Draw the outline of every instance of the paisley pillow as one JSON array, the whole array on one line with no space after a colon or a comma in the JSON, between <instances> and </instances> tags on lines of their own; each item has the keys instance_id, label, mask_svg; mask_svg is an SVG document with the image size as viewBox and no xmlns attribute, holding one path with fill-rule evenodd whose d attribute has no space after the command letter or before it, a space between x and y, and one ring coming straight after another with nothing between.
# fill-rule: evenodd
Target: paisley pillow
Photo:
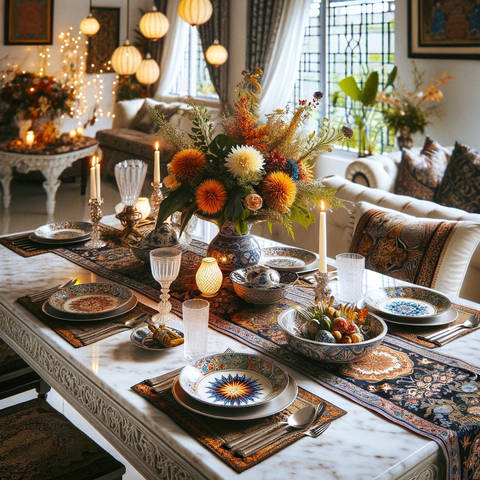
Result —
<instances>
[{"instance_id":1,"label":"paisley pillow","mask_svg":"<svg viewBox=\"0 0 480 480\"><path fill-rule=\"evenodd\" d=\"M350 252L364 255L366 268L395 278L422 286L435 289L448 294L459 295L468 265L480 239L480 223L465 221L449 221L415 217L364 202L360 202L357 206L353 239L350 248Z\"/></svg>"},{"instance_id":2,"label":"paisley pillow","mask_svg":"<svg viewBox=\"0 0 480 480\"><path fill-rule=\"evenodd\" d=\"M477 151L457 141L439 190L436 201L446 206L458 208L473 213L480 213L480 153Z\"/></svg>"},{"instance_id":3,"label":"paisley pillow","mask_svg":"<svg viewBox=\"0 0 480 480\"><path fill-rule=\"evenodd\" d=\"M427 135L424 146L420 154L416 154L407 149L403 150L395 186L395 193L397 194L410 196L414 198L433 201L439 186L442 180L449 161L449 153L440 144Z\"/></svg>"}]
</instances>

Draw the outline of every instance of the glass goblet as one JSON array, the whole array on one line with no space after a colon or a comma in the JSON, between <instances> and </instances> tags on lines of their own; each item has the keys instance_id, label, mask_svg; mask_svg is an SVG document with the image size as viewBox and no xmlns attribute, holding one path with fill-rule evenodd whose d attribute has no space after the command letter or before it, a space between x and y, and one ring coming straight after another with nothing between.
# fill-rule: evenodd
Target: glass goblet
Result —
<instances>
[{"instance_id":1,"label":"glass goblet","mask_svg":"<svg viewBox=\"0 0 480 480\"><path fill-rule=\"evenodd\" d=\"M155 323L163 325L176 319L176 316L170 313L172 306L169 300L169 291L171 283L177 278L180 269L182 252L178 249L174 248L158 248L150 252L150 260L152 275L161 285L161 289L160 302L158 306L159 313L152 318Z\"/></svg>"}]
</instances>

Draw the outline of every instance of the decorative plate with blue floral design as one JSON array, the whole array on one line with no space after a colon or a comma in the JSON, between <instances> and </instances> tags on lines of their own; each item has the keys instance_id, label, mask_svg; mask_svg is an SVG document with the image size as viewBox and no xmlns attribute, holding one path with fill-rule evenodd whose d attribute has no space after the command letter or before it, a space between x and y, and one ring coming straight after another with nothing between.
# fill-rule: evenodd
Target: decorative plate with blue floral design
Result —
<instances>
[{"instance_id":1,"label":"decorative plate with blue floral design","mask_svg":"<svg viewBox=\"0 0 480 480\"><path fill-rule=\"evenodd\" d=\"M451 309L452 305L449 299L441 294L433 291L418 287L384 287L367 292L364 298L367 308L397 317L407 318L432 318L443 314Z\"/></svg>"},{"instance_id":2,"label":"decorative plate with blue floral design","mask_svg":"<svg viewBox=\"0 0 480 480\"><path fill-rule=\"evenodd\" d=\"M289 377L285 370L269 359L257 355L237 353L212 355L199 359L186 366L180 374L179 381L183 390L195 400L215 406L233 408L255 406L269 402L278 397L285 392L289 382Z\"/></svg>"},{"instance_id":3,"label":"decorative plate with blue floral design","mask_svg":"<svg viewBox=\"0 0 480 480\"><path fill-rule=\"evenodd\" d=\"M262 255L259 263L278 270L286 270L295 272L300 271L314 264L317 260L317 255L313 252L302 249L287 247L269 247L262 249Z\"/></svg>"}]
</instances>

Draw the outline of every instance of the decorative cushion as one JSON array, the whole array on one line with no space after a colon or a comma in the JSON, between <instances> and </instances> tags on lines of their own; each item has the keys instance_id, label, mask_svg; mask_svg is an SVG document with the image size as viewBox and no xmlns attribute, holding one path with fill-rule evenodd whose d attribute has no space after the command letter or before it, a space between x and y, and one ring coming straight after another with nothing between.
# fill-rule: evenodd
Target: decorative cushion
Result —
<instances>
[{"instance_id":1,"label":"decorative cushion","mask_svg":"<svg viewBox=\"0 0 480 480\"><path fill-rule=\"evenodd\" d=\"M477 151L457 141L437 196L437 202L447 206L458 208L473 213L480 213L480 153Z\"/></svg>"},{"instance_id":2,"label":"decorative cushion","mask_svg":"<svg viewBox=\"0 0 480 480\"><path fill-rule=\"evenodd\" d=\"M357 206L355 218L354 233L350 248L350 252L364 255L366 268L395 278L422 286L435 289L448 294L457 295L460 290L471 258L480 239L480 224L467 221L449 221L419 218L376 206L365 202L360 202Z\"/></svg>"},{"instance_id":3,"label":"decorative cushion","mask_svg":"<svg viewBox=\"0 0 480 480\"><path fill-rule=\"evenodd\" d=\"M130 127L130 128L151 134L157 130L157 126L150 116L149 111L150 108L154 108L167 117L167 121L177 112L181 104L179 103L172 103L170 104L162 102L158 102L150 98L146 98L142 106L135 116Z\"/></svg>"},{"instance_id":4,"label":"decorative cushion","mask_svg":"<svg viewBox=\"0 0 480 480\"><path fill-rule=\"evenodd\" d=\"M433 201L439 186L442 180L449 161L449 154L440 144L427 135L424 146L420 154L416 154L407 149L403 150L401 162L399 166L395 187L395 194L405 195L420 199Z\"/></svg>"},{"instance_id":5,"label":"decorative cushion","mask_svg":"<svg viewBox=\"0 0 480 480\"><path fill-rule=\"evenodd\" d=\"M45 480L60 479L90 480L102 478L120 478L125 472L125 467L74 426L62 415L55 410L44 400L37 399L16 405L0 411L0 478L9 478Z\"/></svg>"}]
</instances>

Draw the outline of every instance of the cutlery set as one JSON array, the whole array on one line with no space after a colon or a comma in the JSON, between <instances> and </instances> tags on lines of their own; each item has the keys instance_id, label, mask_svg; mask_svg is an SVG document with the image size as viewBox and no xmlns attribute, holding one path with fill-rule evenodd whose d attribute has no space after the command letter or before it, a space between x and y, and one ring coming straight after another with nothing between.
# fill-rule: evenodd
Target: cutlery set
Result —
<instances>
[{"instance_id":1,"label":"cutlery set","mask_svg":"<svg viewBox=\"0 0 480 480\"><path fill-rule=\"evenodd\" d=\"M464 329L469 329L474 328L478 326L480 322L480 316L473 314L469 319L462 324L456 325L448 328L436 333L426 336L418 336L419 339L429 342L438 346L442 346L451 341L462 335Z\"/></svg>"},{"instance_id":2,"label":"cutlery set","mask_svg":"<svg viewBox=\"0 0 480 480\"><path fill-rule=\"evenodd\" d=\"M36 246L31 243L33 242L29 239L28 235L27 237L19 237L21 238L11 240L11 243L15 246L27 252L31 253L39 251L44 249Z\"/></svg>"}]
</instances>

